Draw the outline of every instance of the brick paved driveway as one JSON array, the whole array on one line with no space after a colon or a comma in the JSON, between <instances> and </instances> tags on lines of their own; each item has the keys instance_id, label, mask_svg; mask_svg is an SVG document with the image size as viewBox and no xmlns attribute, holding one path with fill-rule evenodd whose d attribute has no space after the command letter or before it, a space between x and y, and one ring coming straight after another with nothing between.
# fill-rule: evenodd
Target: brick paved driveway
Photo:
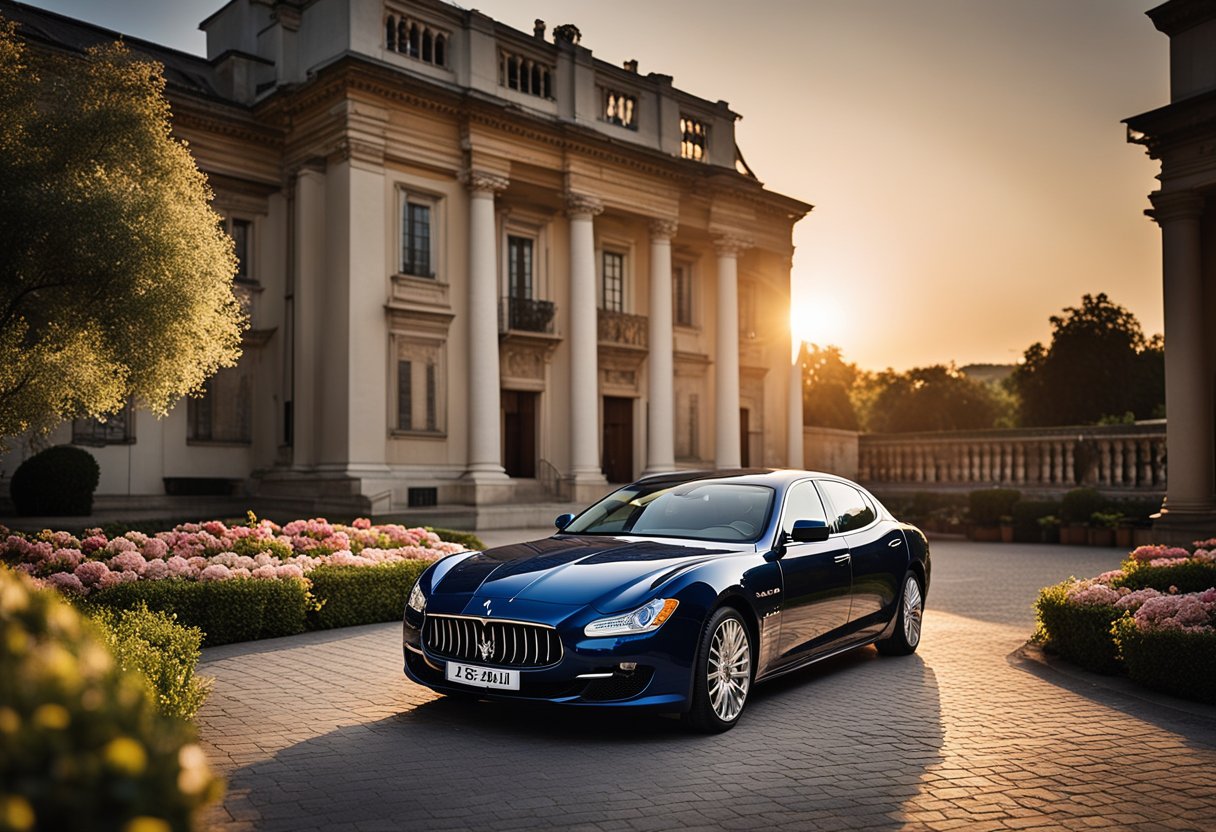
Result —
<instances>
[{"instance_id":1,"label":"brick paved driveway","mask_svg":"<svg viewBox=\"0 0 1216 832\"><path fill-rule=\"evenodd\" d=\"M522 830L545 828L607 830L739 829L1216 829L1216 708L1178 708L1018 659L1014 654L1032 629L1031 602L1039 586L1073 574L1090 575L1117 564L1118 552L1060 547L981 545L950 541L934 545L934 578L921 651L908 659L880 658L870 647L759 688L740 726L721 737L690 736L674 720L453 702L404 681L396 623L206 650L203 672L217 678L215 692L201 715L203 739L213 762L230 777L229 795L211 819L225 829Z\"/></svg>"}]
</instances>

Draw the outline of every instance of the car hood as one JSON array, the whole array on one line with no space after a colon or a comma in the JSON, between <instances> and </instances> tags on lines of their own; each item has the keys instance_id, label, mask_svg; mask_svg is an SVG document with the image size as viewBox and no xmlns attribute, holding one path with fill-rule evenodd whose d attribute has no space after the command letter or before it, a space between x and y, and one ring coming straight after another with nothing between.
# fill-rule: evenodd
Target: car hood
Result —
<instances>
[{"instance_id":1,"label":"car hood","mask_svg":"<svg viewBox=\"0 0 1216 832\"><path fill-rule=\"evenodd\" d=\"M466 558L449 570L435 588L440 593L472 593L476 598L522 600L567 605L591 605L603 612L616 612L645 602L653 587L702 561L733 552L753 551L753 547L719 543L677 542L647 538L561 535L545 539L489 549Z\"/></svg>"}]
</instances>

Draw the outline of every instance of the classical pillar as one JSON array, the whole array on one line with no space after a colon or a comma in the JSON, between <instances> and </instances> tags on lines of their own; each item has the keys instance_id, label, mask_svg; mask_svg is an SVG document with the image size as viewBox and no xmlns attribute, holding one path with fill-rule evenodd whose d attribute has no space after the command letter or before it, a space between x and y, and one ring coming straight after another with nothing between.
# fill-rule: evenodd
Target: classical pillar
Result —
<instances>
[{"instance_id":1,"label":"classical pillar","mask_svg":"<svg viewBox=\"0 0 1216 832\"><path fill-rule=\"evenodd\" d=\"M718 469L738 468L741 464L740 429L739 336L739 320L737 274L737 261L739 253L747 247L745 242L737 238L727 236L716 239L718 284L717 289L717 315L715 365L715 464Z\"/></svg>"},{"instance_id":2,"label":"classical pillar","mask_svg":"<svg viewBox=\"0 0 1216 832\"><path fill-rule=\"evenodd\" d=\"M671 241L677 232L678 223L668 220L652 220L650 224L650 282L648 380L649 408L646 474L674 470L674 352Z\"/></svg>"},{"instance_id":3,"label":"classical pillar","mask_svg":"<svg viewBox=\"0 0 1216 832\"><path fill-rule=\"evenodd\" d=\"M1200 222L1204 200L1195 193L1183 192L1152 193L1153 216L1162 229L1163 273L1165 334L1169 347L1165 355L1168 472L1166 513L1172 515L1203 515L1213 512L1213 418L1211 385L1207 369L1203 296L1202 251Z\"/></svg>"},{"instance_id":4,"label":"classical pillar","mask_svg":"<svg viewBox=\"0 0 1216 832\"><path fill-rule=\"evenodd\" d=\"M477 171L468 171L463 178L469 192L468 382L469 393L468 422L468 456L464 478L478 484L506 486L508 482L502 463L500 420L500 374L498 332L498 267L494 195L507 187L509 181L504 177ZM473 494L473 502L488 501L489 495Z\"/></svg>"},{"instance_id":5,"label":"classical pillar","mask_svg":"<svg viewBox=\"0 0 1216 832\"><path fill-rule=\"evenodd\" d=\"M584 194L567 193L570 257L570 331L567 337L570 349L570 373L569 386L571 451L570 474L573 487L570 497L577 502L594 499L605 491L606 481L601 467L599 449L598 330L593 220L603 209L601 202Z\"/></svg>"}]
</instances>

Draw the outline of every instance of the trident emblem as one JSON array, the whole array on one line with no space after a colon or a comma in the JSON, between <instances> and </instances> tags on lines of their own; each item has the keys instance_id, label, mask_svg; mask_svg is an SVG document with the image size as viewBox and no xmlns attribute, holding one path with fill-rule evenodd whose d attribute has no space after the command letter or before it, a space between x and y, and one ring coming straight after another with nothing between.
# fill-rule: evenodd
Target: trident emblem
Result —
<instances>
[{"instance_id":1,"label":"trident emblem","mask_svg":"<svg viewBox=\"0 0 1216 832\"><path fill-rule=\"evenodd\" d=\"M494 643L492 638L487 638L489 639L481 640L478 644L478 649L481 655L482 661L489 661L494 652Z\"/></svg>"}]
</instances>

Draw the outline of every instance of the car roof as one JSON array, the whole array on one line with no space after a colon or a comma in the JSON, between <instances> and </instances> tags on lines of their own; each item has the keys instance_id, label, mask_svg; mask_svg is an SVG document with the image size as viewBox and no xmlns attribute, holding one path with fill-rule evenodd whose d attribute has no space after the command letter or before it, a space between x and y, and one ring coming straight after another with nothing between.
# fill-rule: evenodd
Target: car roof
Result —
<instances>
[{"instance_id":1,"label":"car roof","mask_svg":"<svg viewBox=\"0 0 1216 832\"><path fill-rule=\"evenodd\" d=\"M654 474L640 478L638 482L645 482L649 484L666 483L674 485L697 480L723 479L742 484L749 484L773 486L787 486L799 480L809 477L824 478L849 481L837 475L820 472L796 469L752 468L741 468L737 469L703 470L686 470Z\"/></svg>"}]
</instances>

